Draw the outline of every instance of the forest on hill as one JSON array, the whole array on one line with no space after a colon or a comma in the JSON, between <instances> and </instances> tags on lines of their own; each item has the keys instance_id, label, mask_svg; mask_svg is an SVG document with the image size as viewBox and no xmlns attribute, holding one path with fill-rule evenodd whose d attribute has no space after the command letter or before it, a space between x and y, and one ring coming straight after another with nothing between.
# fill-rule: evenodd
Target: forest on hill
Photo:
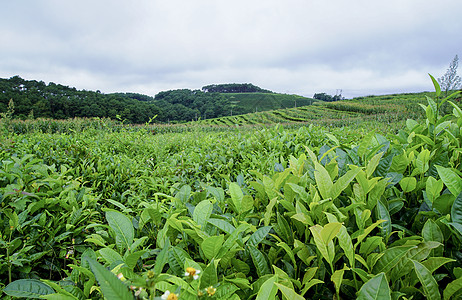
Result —
<instances>
[{"instance_id":1,"label":"forest on hill","mask_svg":"<svg viewBox=\"0 0 462 300\"><path fill-rule=\"evenodd\" d=\"M202 119L217 118L230 115L237 115L254 111L253 107L248 108L248 101L254 103L256 95L272 95L271 103L259 104L259 108L270 109L276 109L291 96L274 93L251 84L216 84L205 86L200 90L179 89L159 92L154 97L136 93L112 93L106 94L96 91L78 90L74 87L65 86L51 82L47 85L44 81L26 80L18 76L7 79L0 78L0 112L6 112L11 99L15 107L13 117L21 119L38 118L66 119L80 117L93 117L117 119L124 120L129 123L141 124L149 121L155 117L155 122L168 123L184 122ZM241 99L238 104L229 97L230 93L241 93ZM262 97L262 102L267 98Z\"/></svg>"}]
</instances>

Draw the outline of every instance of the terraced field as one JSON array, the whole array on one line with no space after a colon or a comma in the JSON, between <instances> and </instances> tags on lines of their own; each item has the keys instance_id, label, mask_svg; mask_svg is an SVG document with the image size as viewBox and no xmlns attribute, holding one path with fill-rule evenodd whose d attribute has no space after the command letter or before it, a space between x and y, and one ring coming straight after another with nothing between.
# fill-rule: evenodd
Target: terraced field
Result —
<instances>
[{"instance_id":1,"label":"terraced field","mask_svg":"<svg viewBox=\"0 0 462 300\"><path fill-rule=\"evenodd\" d=\"M311 105L282 109L258 112L241 115L202 120L193 123L202 125L221 126L252 125L267 125L275 123L285 124L290 123L309 123L323 125L344 126L362 122L373 121L388 123L402 122L409 118L419 119L424 116L423 110L419 108L419 103L424 104L426 101L426 96L434 97L434 93L424 92L425 93L399 94L379 96L369 96L334 102L315 102Z\"/></svg>"}]
</instances>

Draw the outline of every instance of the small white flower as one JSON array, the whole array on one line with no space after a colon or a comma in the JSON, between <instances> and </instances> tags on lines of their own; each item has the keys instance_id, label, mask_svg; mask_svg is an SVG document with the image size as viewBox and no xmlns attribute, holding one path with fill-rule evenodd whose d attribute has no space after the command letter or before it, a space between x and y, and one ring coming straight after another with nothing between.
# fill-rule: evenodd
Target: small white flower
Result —
<instances>
[{"instance_id":1,"label":"small white flower","mask_svg":"<svg viewBox=\"0 0 462 300\"><path fill-rule=\"evenodd\" d=\"M171 293L168 289L161 297L161 299L166 300L178 300L178 295L174 293Z\"/></svg>"},{"instance_id":2,"label":"small white flower","mask_svg":"<svg viewBox=\"0 0 462 300\"><path fill-rule=\"evenodd\" d=\"M189 267L187 268L186 269L185 276L187 276L191 277L195 280L197 280L199 277L200 270L196 270L195 268Z\"/></svg>"}]
</instances>

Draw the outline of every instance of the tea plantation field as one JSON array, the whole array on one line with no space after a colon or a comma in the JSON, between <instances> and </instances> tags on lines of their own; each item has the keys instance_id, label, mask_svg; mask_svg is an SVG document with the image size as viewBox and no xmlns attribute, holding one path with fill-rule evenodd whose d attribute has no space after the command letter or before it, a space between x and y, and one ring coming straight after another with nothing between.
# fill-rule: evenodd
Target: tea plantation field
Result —
<instances>
[{"instance_id":1,"label":"tea plantation field","mask_svg":"<svg viewBox=\"0 0 462 300\"><path fill-rule=\"evenodd\" d=\"M12 297L55 299L407 299L460 299L462 295L462 169L461 165L462 111L457 103L442 99L436 83L437 92L410 103L397 102L396 97L373 103L368 98L296 108L257 115L247 115L253 126L241 125L230 118L178 126L120 126L109 120L29 121L15 122L4 115L0 123L0 299ZM295 121L290 125L273 125L279 118Z\"/></svg>"}]
</instances>

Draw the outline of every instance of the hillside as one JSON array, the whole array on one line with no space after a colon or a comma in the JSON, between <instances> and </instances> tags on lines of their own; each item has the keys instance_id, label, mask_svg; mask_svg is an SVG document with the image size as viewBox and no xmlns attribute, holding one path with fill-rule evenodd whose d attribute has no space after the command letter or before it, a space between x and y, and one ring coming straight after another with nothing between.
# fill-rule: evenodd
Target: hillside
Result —
<instances>
[{"instance_id":1,"label":"hillside","mask_svg":"<svg viewBox=\"0 0 462 300\"><path fill-rule=\"evenodd\" d=\"M313 100L299 96L279 94L260 88L251 84L227 84L206 86L199 90L182 89L158 92L154 97L136 93L114 93L106 94L96 91L77 90L76 88L53 83L46 84L42 81L26 80L18 76L7 79L0 78L0 114L7 111L11 99L14 106L13 118L23 119L40 118L63 119L96 117L101 118L120 119L127 123L140 124L148 122L155 117L155 123L182 123L194 120L216 118L247 113L255 111L263 111L311 104ZM241 93L229 93L233 91L246 91Z\"/></svg>"},{"instance_id":2,"label":"hillside","mask_svg":"<svg viewBox=\"0 0 462 300\"><path fill-rule=\"evenodd\" d=\"M317 101L317 100L296 95L281 94L275 93L227 93L222 95L229 100L235 112L233 115L240 113L248 113L280 109L310 105Z\"/></svg>"},{"instance_id":3,"label":"hillside","mask_svg":"<svg viewBox=\"0 0 462 300\"><path fill-rule=\"evenodd\" d=\"M287 97L279 104L285 104L287 108L265 110L261 103L271 103L276 107L278 102L271 102L272 94L260 95L231 94L234 100L234 105L246 106L252 113L203 120L194 123L206 125L221 126L250 125L264 125L276 123L306 123L341 126L361 123L365 121L378 121L384 123L393 123L403 121L410 118L415 119L419 119L424 116L424 112L419 105L426 103L426 96L434 97L434 93L426 92L420 93L409 93L374 96L359 97L348 100L330 102L326 102L314 100L313 105L302 106L303 101L310 101L311 99L294 96L292 99ZM265 96L266 101L258 102L258 96ZM443 111L449 112L449 106L443 105ZM293 104L296 99L297 107ZM276 97L276 99L282 100L283 98ZM258 107L257 112L255 112L255 107ZM291 102L292 106L286 105ZM283 96L291 96L293 95L280 95Z\"/></svg>"}]
</instances>

